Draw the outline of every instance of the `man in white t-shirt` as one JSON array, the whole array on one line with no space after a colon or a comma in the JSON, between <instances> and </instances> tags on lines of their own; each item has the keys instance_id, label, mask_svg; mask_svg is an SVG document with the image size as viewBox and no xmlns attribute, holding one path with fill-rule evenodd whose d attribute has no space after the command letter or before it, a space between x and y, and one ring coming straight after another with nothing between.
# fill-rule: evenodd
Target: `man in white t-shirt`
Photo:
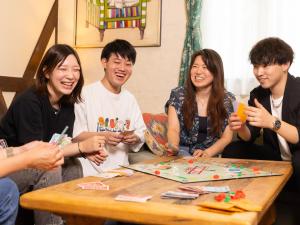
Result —
<instances>
[{"instance_id":1,"label":"man in white t-shirt","mask_svg":"<svg viewBox=\"0 0 300 225\"><path fill-rule=\"evenodd\" d=\"M236 112L230 115L229 122L230 128L238 133L241 141L232 143L225 149L222 156L230 158L246 158L272 160L280 160L291 161L293 166L294 171L293 178L290 183L290 187L300 190L300 91L300 78L292 76L288 71L293 61L294 52L290 46L281 39L272 37L261 40L251 50L249 56L253 69L254 74L260 85L250 92L249 106L244 110L247 117L247 123L242 122ZM263 129L263 145L256 145L252 143L260 134L261 129Z\"/></svg>"},{"instance_id":2,"label":"man in white t-shirt","mask_svg":"<svg viewBox=\"0 0 300 225\"><path fill-rule=\"evenodd\" d=\"M97 154L87 155L86 159L81 159L84 175L95 175L103 171L119 167L121 165L128 165L128 151L132 151L137 152L144 143L144 132L146 128L137 102L135 98L129 91L122 89L122 87L130 77L132 73L132 68L135 62L136 56L136 52L133 46L128 41L117 39L107 44L104 48L101 55L101 62L104 68L105 75L101 80L84 87L82 93L83 102L75 105L75 120L73 132L73 136L78 140L82 140L93 135L106 135L106 148L108 156L102 164Z\"/></svg>"}]
</instances>

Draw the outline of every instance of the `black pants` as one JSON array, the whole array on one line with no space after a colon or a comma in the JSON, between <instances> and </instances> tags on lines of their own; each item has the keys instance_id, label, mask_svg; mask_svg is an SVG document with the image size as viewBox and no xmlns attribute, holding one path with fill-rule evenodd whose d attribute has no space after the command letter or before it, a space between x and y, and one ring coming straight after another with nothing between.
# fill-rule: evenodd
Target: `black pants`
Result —
<instances>
[{"instance_id":1,"label":"black pants","mask_svg":"<svg viewBox=\"0 0 300 225\"><path fill-rule=\"evenodd\" d=\"M266 146L260 145L255 144L242 141L237 141L230 143L224 150L222 154L223 159L224 158L231 158L248 159L267 160L271 160L280 161L282 160L280 154L281 153L277 153L272 149ZM293 174L287 185L289 189L291 189L300 192L300 150L296 150L298 151L293 152L292 158Z\"/></svg>"}]
</instances>

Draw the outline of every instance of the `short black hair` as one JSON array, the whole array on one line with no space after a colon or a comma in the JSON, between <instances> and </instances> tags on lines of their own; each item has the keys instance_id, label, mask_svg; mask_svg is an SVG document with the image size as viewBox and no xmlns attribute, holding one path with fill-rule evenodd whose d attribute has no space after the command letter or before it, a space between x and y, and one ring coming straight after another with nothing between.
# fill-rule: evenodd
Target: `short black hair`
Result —
<instances>
[{"instance_id":1,"label":"short black hair","mask_svg":"<svg viewBox=\"0 0 300 225\"><path fill-rule=\"evenodd\" d=\"M57 65L62 65L66 59L70 55L74 55L80 67L80 76L78 82L70 95L65 95L60 99L60 103L69 103L71 104L78 103L82 100L81 97L81 91L84 84L84 81L80 59L77 53L73 48L68 45L64 44L56 44L49 48L42 59L37 72L35 86L37 90L40 94L45 94L50 95L47 88L48 79L46 78L46 74L52 73Z\"/></svg>"},{"instance_id":2,"label":"short black hair","mask_svg":"<svg viewBox=\"0 0 300 225\"><path fill-rule=\"evenodd\" d=\"M292 48L285 42L279 38L275 37L270 37L262 40L255 44L251 50L249 54L249 59L252 65L269 65L276 64L280 65L288 63L292 64L294 56L294 53Z\"/></svg>"},{"instance_id":3,"label":"short black hair","mask_svg":"<svg viewBox=\"0 0 300 225\"><path fill-rule=\"evenodd\" d=\"M109 59L112 53L113 54L119 55L123 58L126 58L134 64L136 59L136 51L134 47L127 41L122 39L117 39L109 43L104 47L102 52L101 55L101 60L104 59Z\"/></svg>"}]
</instances>

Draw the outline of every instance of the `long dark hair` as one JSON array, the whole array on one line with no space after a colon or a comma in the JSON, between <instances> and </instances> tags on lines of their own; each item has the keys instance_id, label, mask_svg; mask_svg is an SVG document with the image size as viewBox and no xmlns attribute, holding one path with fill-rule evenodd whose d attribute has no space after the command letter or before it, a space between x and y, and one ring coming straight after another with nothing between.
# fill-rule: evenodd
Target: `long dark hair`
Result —
<instances>
[{"instance_id":1,"label":"long dark hair","mask_svg":"<svg viewBox=\"0 0 300 225\"><path fill-rule=\"evenodd\" d=\"M200 56L210 72L212 73L213 77L212 87L210 96L208 101L207 110L207 114L210 119L211 127L210 134L220 135L222 131L223 122L227 116L227 112L224 106L225 89L224 86L224 73L222 60L218 53L211 49L203 49L196 52L192 55L191 63L189 68L189 72L185 84L185 96L183 106L183 112L184 122L187 130L191 130L195 116L198 112L196 100L196 89L192 82L191 77L191 70L194 63L197 57Z\"/></svg>"},{"instance_id":2,"label":"long dark hair","mask_svg":"<svg viewBox=\"0 0 300 225\"><path fill-rule=\"evenodd\" d=\"M70 55L74 55L80 67L80 76L77 84L74 89L70 95L65 95L58 101L61 103L68 103L72 104L77 103L81 101L81 91L84 84L84 80L82 72L81 62L77 53L73 48L68 45L64 44L56 44L49 48L42 60L39 66L36 77L36 81L35 86L38 92L42 94L47 94L49 97L49 92L47 88L48 79L46 78L46 74L52 73L56 66L63 64L66 58Z\"/></svg>"}]
</instances>

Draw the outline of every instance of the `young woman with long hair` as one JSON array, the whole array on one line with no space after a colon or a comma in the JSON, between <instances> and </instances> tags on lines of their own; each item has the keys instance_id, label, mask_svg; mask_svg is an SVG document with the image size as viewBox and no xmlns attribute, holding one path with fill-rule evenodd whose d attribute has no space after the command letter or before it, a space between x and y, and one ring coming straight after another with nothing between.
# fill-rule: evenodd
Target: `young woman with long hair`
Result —
<instances>
[{"instance_id":1,"label":"young woman with long hair","mask_svg":"<svg viewBox=\"0 0 300 225\"><path fill-rule=\"evenodd\" d=\"M233 106L232 102L235 98L234 95L224 89L224 75L223 64L221 58L217 52L211 49L203 49L194 53L192 57L188 75L184 87L178 87L172 90L170 98L166 104L166 110L168 114L168 150L169 154L173 155L177 154L182 155L192 155L196 157L211 157L220 153L231 141L232 137L232 133L227 126L229 116L233 110Z\"/></svg>"}]
</instances>

